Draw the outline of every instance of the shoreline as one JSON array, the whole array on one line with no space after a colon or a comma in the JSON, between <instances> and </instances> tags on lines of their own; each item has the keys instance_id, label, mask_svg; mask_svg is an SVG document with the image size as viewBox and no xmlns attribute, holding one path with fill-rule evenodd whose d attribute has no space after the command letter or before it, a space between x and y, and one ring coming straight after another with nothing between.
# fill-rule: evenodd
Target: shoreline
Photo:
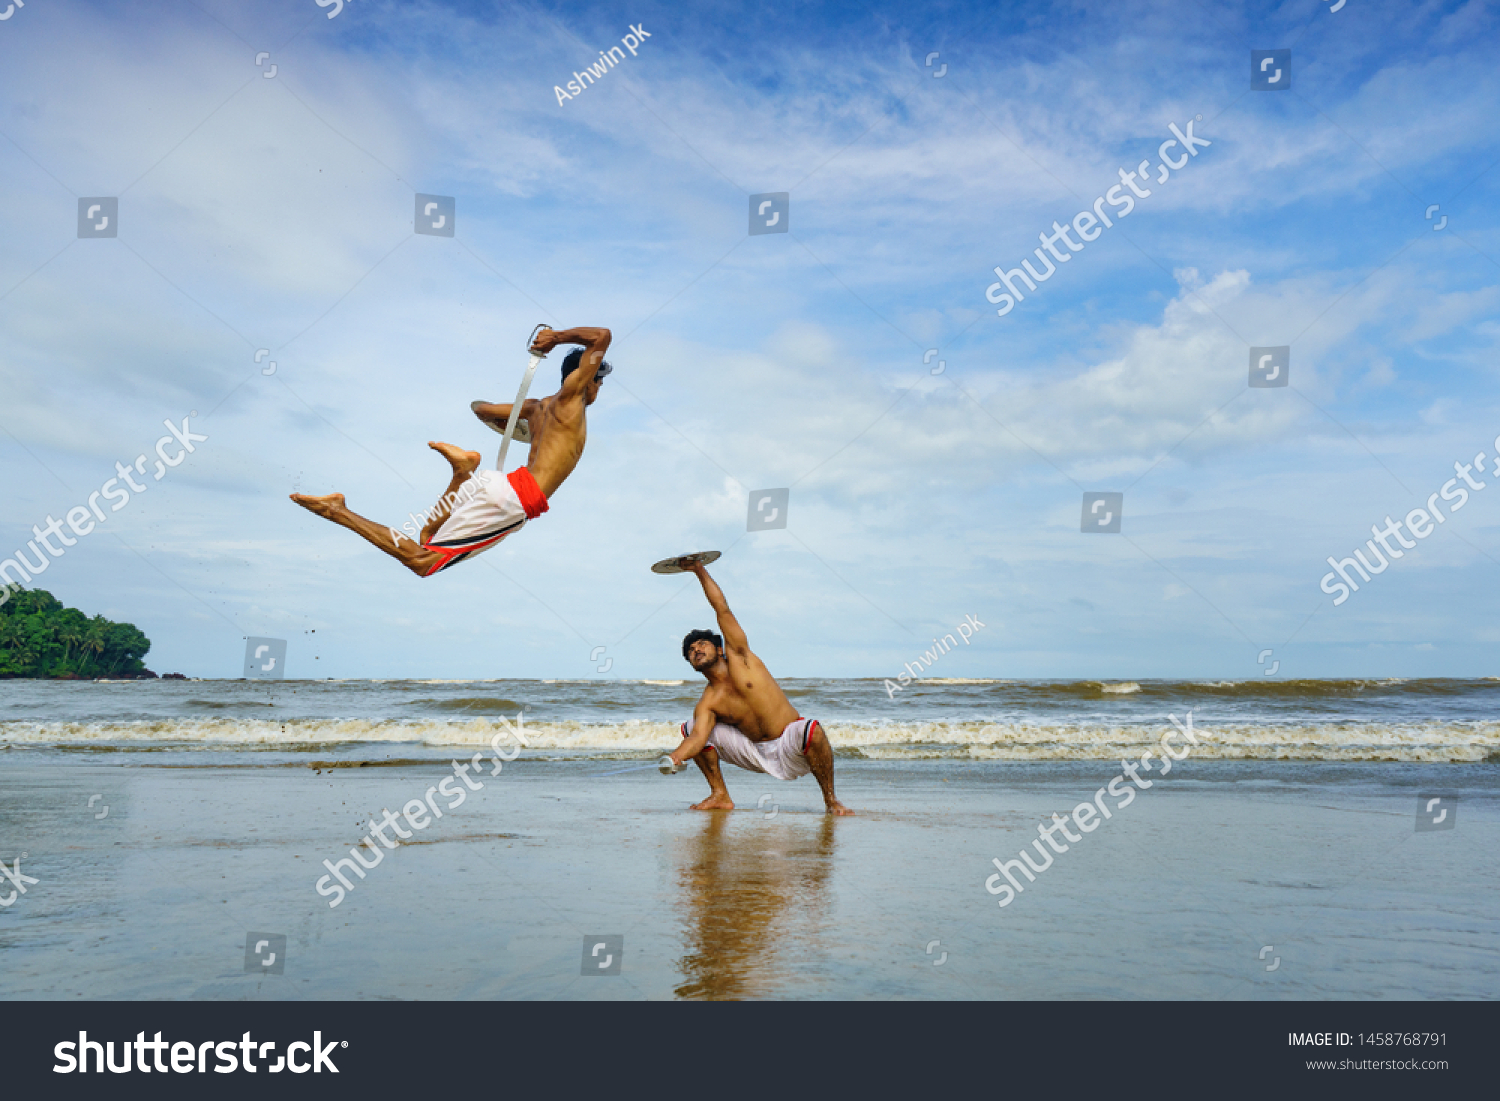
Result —
<instances>
[{"instance_id":1,"label":"shoreline","mask_svg":"<svg viewBox=\"0 0 1500 1101\"><path fill-rule=\"evenodd\" d=\"M175 721L176 736L163 736L161 721L49 723L0 720L0 751L137 755L184 754L211 760L227 755L282 756L297 762L344 762L362 758L374 766L395 758L423 761L470 755L503 729L504 720L302 720L261 718ZM1158 743L1160 724L994 729L994 724L962 730L942 723L865 724L831 721L827 724L837 760L899 765L928 761L1006 765L1103 762L1138 756ZM1194 759L1224 763L1496 766L1500 761L1500 723L1442 723L1419 737L1408 729L1387 730L1344 724L1313 730L1266 727L1201 726ZM527 760L560 762L650 762L679 743L677 723L526 723Z\"/></svg>"}]
</instances>

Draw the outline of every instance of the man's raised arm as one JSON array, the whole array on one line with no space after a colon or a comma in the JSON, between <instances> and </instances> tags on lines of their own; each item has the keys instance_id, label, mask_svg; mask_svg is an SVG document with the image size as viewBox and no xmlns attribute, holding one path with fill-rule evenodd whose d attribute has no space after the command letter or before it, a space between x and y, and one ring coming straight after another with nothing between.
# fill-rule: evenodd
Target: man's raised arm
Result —
<instances>
[{"instance_id":1,"label":"man's raised arm","mask_svg":"<svg viewBox=\"0 0 1500 1101\"><path fill-rule=\"evenodd\" d=\"M564 396L576 396L596 374L613 337L610 330L606 328L579 327L560 331L545 329L539 333L531 348L533 353L544 354L561 344L582 344L585 348L579 368L565 380L559 393Z\"/></svg>"},{"instance_id":2,"label":"man's raised arm","mask_svg":"<svg viewBox=\"0 0 1500 1101\"><path fill-rule=\"evenodd\" d=\"M748 639L743 629L729 608L721 589L708 573L703 564L696 560L691 563L691 568L702 584L705 595L716 614L719 627L725 642L726 649L741 653L748 652Z\"/></svg>"}]
</instances>

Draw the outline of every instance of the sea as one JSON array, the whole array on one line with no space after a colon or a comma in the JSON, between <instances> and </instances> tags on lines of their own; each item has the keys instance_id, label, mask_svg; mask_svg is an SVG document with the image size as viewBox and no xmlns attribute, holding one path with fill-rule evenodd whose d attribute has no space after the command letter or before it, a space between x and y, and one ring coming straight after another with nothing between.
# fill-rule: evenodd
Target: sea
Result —
<instances>
[{"instance_id":1,"label":"sea","mask_svg":"<svg viewBox=\"0 0 1500 1101\"><path fill-rule=\"evenodd\" d=\"M872 760L956 759L1034 761L1105 759L1137 754L1190 716L1198 740L1193 756L1200 759L1431 763L1500 762L1500 678L1197 681L1193 680L1073 681L943 678L918 680L894 693L882 678L788 679L780 683L802 715L822 720L839 755ZM291 756L441 758L462 747L487 745L506 723L521 730L531 759L646 760L678 744L678 725L690 716L703 682L694 680L496 680L392 679L388 680L301 680L0 681L0 751L47 747L65 751L267 753Z\"/></svg>"}]
</instances>

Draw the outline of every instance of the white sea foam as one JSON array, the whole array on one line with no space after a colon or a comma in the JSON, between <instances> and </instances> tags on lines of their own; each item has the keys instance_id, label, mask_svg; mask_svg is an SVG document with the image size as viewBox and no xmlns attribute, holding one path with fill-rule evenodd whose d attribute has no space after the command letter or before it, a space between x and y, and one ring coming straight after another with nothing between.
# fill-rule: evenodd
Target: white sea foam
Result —
<instances>
[{"instance_id":1,"label":"white sea foam","mask_svg":"<svg viewBox=\"0 0 1500 1101\"><path fill-rule=\"evenodd\" d=\"M1106 694L1133 694L1141 692L1141 686L1135 682L1125 682L1121 683L1111 684L1106 683L1101 685L1101 691Z\"/></svg>"},{"instance_id":2,"label":"white sea foam","mask_svg":"<svg viewBox=\"0 0 1500 1101\"><path fill-rule=\"evenodd\" d=\"M0 722L0 745L139 746L144 744L314 752L355 743L414 744L436 747L485 746L502 727L497 721L310 720L172 719L104 722ZM1209 723L1199 724L1196 759L1265 759L1346 761L1475 762L1500 759L1500 722L1371 723L1262 725ZM833 723L828 732L839 752L878 759L929 758L1021 760L1118 759L1136 757L1156 743L1168 725L1114 726L1084 724L906 722L902 723ZM555 757L597 753L650 754L674 747L680 740L677 724L644 720L608 723L526 721L528 754Z\"/></svg>"}]
</instances>

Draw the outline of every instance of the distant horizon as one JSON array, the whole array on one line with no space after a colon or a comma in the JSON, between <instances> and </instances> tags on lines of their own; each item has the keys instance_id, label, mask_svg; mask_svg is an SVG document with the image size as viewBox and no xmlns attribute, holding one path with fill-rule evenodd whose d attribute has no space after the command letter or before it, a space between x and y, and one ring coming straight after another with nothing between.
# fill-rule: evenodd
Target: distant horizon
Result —
<instances>
[{"instance_id":1,"label":"distant horizon","mask_svg":"<svg viewBox=\"0 0 1500 1101\"><path fill-rule=\"evenodd\" d=\"M1448 676L1405 676L1389 674L1366 674L1345 676L1281 678L1237 678L1206 675L1169 677L1151 676L992 676L920 678L920 684L1035 683L1097 684L1108 687L1150 683L1202 685L1259 684L1267 687L1291 684L1366 683L1401 683L1431 681L1500 681L1500 675ZM284 678L272 680L182 674L182 682L265 684L394 683L467 684L521 682L583 684L636 683L660 684L693 683L693 677L565 677L561 676L473 677L465 678L420 676ZM160 681L178 672L174 670L151 677L21 677L0 674L0 681L128 683ZM801 681L866 681L878 684L889 678L864 675L813 676L778 675L776 680L786 683Z\"/></svg>"}]
</instances>

